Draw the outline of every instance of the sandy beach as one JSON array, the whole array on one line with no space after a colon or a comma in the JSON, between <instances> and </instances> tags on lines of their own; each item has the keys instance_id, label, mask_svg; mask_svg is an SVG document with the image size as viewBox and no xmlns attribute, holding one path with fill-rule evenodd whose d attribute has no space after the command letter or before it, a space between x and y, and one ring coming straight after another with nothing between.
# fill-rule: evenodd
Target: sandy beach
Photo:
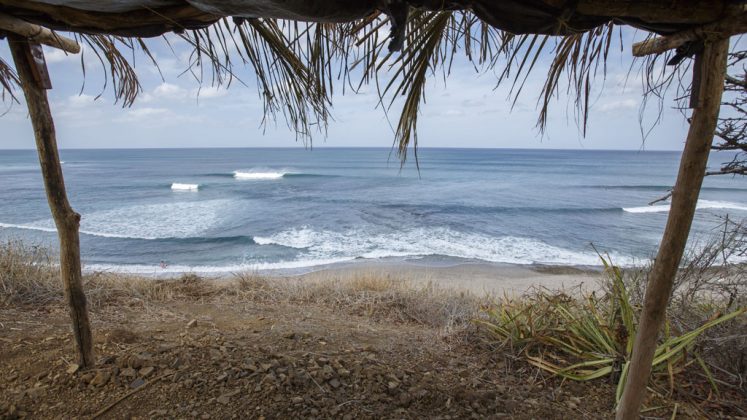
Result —
<instances>
[{"instance_id":1,"label":"sandy beach","mask_svg":"<svg viewBox=\"0 0 747 420\"><path fill-rule=\"evenodd\" d=\"M519 296L533 288L544 288L556 291L580 288L587 291L595 290L599 287L600 269L559 266L526 266L479 263L468 263L444 266L420 264L404 262L397 263L372 261L335 265L298 276L303 279L313 281L345 281L363 276L391 279L408 283L416 287L423 287L431 285L444 289L469 292L477 296Z\"/></svg>"}]
</instances>

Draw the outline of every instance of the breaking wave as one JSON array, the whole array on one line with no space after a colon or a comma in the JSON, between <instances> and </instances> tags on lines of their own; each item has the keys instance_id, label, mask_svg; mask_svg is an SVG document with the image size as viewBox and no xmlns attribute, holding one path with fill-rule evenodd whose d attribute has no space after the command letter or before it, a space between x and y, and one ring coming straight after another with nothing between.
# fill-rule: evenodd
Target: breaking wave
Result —
<instances>
[{"instance_id":1,"label":"breaking wave","mask_svg":"<svg viewBox=\"0 0 747 420\"><path fill-rule=\"evenodd\" d=\"M204 265L192 266L175 264L162 267L158 265L134 264L88 264L83 268L87 272L109 272L124 273L144 275L162 275L166 276L185 273L193 273L209 275L212 274L227 274L256 271L285 270L299 269L327 265L349 261L351 259L345 258L334 258L332 259L302 259L289 261L273 262L262 262L220 266L210 266Z\"/></svg>"},{"instance_id":2,"label":"breaking wave","mask_svg":"<svg viewBox=\"0 0 747 420\"><path fill-rule=\"evenodd\" d=\"M189 184L177 183L173 183L170 188L174 191L190 191L194 192L199 190L199 184Z\"/></svg>"},{"instance_id":3,"label":"breaking wave","mask_svg":"<svg viewBox=\"0 0 747 420\"><path fill-rule=\"evenodd\" d=\"M238 180L274 180L283 178L288 172L254 172L234 171L234 178Z\"/></svg>"},{"instance_id":4,"label":"breaking wave","mask_svg":"<svg viewBox=\"0 0 747 420\"><path fill-rule=\"evenodd\" d=\"M699 200L696 209L715 209L730 210L747 211L747 205L739 203L725 202L719 201ZM659 205L623 208L623 211L630 213L653 213L668 212L670 209L670 204L665 204L663 205Z\"/></svg>"},{"instance_id":5,"label":"breaking wave","mask_svg":"<svg viewBox=\"0 0 747 420\"><path fill-rule=\"evenodd\" d=\"M253 241L259 245L274 245L302 250L300 257L314 259L343 259L429 256L430 255L481 260L491 262L517 264L595 265L600 265L599 257L595 253L569 250L551 245L535 239L511 236L495 237L473 233L458 232L445 228L420 228L399 232L375 234L362 231L337 232L324 230L319 231L306 227L288 230L267 237L255 236ZM621 256L613 256L613 261L620 265L630 265L634 262L632 258Z\"/></svg>"},{"instance_id":6,"label":"breaking wave","mask_svg":"<svg viewBox=\"0 0 747 420\"><path fill-rule=\"evenodd\" d=\"M220 223L226 212L230 212L236 202L231 200L223 199L191 202L183 202L130 206L84 214L81 221L80 233L93 236L108 238L149 240L164 239L180 239L204 236L206 231ZM0 227L50 232L56 232L55 226L51 218L23 224L10 224L0 223Z\"/></svg>"}]
</instances>

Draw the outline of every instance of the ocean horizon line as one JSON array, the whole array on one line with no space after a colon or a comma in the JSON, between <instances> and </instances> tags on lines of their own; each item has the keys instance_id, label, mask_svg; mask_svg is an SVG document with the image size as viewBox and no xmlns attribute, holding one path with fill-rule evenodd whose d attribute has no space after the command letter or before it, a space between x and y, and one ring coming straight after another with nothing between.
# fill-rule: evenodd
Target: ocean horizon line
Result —
<instances>
[{"instance_id":1,"label":"ocean horizon line","mask_svg":"<svg viewBox=\"0 0 747 420\"><path fill-rule=\"evenodd\" d=\"M62 147L58 149L61 151L106 151L129 150L153 150L157 151L162 150L294 150L303 149L309 151L316 149L335 150L390 150L396 153L396 148L380 146L313 146L309 147L301 146L275 146L271 147L261 146L213 146L211 147L98 147L94 148L84 147ZM682 149L642 149L638 148L624 149L567 148L526 148L504 147L458 147L440 146L436 147L418 146L418 150L491 150L524 151L593 152L626 152L649 153L663 153L682 152ZM35 148L0 148L0 151L35 151Z\"/></svg>"}]
</instances>

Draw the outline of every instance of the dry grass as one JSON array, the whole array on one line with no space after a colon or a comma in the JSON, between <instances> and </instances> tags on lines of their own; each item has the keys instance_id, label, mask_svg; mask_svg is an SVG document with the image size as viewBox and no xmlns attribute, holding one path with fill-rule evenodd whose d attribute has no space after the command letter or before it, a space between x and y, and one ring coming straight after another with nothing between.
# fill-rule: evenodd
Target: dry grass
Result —
<instances>
[{"instance_id":1,"label":"dry grass","mask_svg":"<svg viewBox=\"0 0 747 420\"><path fill-rule=\"evenodd\" d=\"M21 304L43 304L58 300L62 290L60 285L58 273L53 269L54 262L47 249L35 246L29 246L17 241L9 241L0 245L0 305Z\"/></svg>"},{"instance_id":2,"label":"dry grass","mask_svg":"<svg viewBox=\"0 0 747 420\"><path fill-rule=\"evenodd\" d=\"M404 280L371 273L360 273L350 278L333 278L325 280L311 280L292 278L279 280L248 274L238 276L236 283L239 295L254 300L284 303L299 303L325 305L359 315L363 315L375 319L399 322L409 322L450 331L466 327L478 314L481 301L473 295L436 287L431 284L419 288Z\"/></svg>"},{"instance_id":3,"label":"dry grass","mask_svg":"<svg viewBox=\"0 0 747 420\"><path fill-rule=\"evenodd\" d=\"M369 317L376 320L417 324L450 332L465 328L478 316L481 301L472 295L435 287L431 285L417 287L404 280L372 273L361 273L350 277L313 280L296 278L266 277L251 273L237 274L233 279L208 279L192 274L170 279L158 279L114 273L98 272L84 275L85 289L90 308L115 308L119 306L139 306L172 301L209 301L308 304L324 306L347 313ZM63 300L62 286L57 267L47 249L27 246L19 242L9 242L0 246L0 306L61 304Z\"/></svg>"}]
</instances>

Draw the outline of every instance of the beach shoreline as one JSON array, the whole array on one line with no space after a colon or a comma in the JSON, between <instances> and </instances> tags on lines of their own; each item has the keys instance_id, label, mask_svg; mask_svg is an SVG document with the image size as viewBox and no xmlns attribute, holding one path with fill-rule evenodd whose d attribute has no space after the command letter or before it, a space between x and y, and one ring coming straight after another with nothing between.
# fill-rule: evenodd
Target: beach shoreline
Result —
<instances>
[{"instance_id":1,"label":"beach shoreline","mask_svg":"<svg viewBox=\"0 0 747 420\"><path fill-rule=\"evenodd\" d=\"M243 270L219 272L201 272L199 267L184 270L152 268L150 272L144 271L130 272L126 270L92 270L86 267L85 272L92 274L101 272L157 279L168 279L191 274L220 281L226 281L248 275L261 277L277 281L292 279L308 282L346 282L360 278L376 278L405 283L415 288L434 287L461 292L468 292L477 296L517 296L536 288L543 288L557 291L578 288L582 290L598 290L604 267L552 265L521 265L472 261L455 262L419 260L356 260L290 270Z\"/></svg>"}]
</instances>

